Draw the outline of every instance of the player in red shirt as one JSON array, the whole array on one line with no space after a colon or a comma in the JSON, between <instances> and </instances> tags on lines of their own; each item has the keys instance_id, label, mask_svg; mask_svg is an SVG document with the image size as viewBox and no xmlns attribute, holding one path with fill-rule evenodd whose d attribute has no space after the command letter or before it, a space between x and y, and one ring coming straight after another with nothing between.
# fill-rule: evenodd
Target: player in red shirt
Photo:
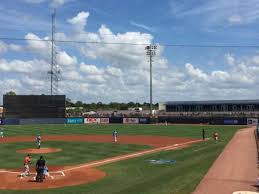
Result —
<instances>
[{"instance_id":1,"label":"player in red shirt","mask_svg":"<svg viewBox=\"0 0 259 194\"><path fill-rule=\"evenodd\" d=\"M20 175L24 177L25 176L30 176L31 175L29 166L31 163L31 158L29 153L25 158L24 161L24 171L25 169L24 173L23 173Z\"/></svg>"}]
</instances>

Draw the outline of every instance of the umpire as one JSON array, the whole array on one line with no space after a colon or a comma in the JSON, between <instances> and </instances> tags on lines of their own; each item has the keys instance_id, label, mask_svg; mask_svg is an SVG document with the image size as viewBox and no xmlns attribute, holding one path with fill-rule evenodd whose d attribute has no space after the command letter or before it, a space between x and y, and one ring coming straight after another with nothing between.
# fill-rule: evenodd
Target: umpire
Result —
<instances>
[{"instance_id":1,"label":"umpire","mask_svg":"<svg viewBox=\"0 0 259 194\"><path fill-rule=\"evenodd\" d=\"M43 182L43 176L44 168L46 163L43 157L44 156L40 156L40 159L37 160L36 167L37 174L36 178L36 182Z\"/></svg>"}]
</instances>

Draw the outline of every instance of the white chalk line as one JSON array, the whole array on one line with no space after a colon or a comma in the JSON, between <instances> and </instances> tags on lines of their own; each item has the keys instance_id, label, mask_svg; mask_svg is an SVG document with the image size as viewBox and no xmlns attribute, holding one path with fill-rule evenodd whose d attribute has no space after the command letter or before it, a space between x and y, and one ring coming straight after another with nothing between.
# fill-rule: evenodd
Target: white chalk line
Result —
<instances>
[{"instance_id":1,"label":"white chalk line","mask_svg":"<svg viewBox=\"0 0 259 194\"><path fill-rule=\"evenodd\" d=\"M0 173L2 173L15 174L20 175L20 179L27 178L31 177L32 176L25 175L24 177L23 172L17 172L5 170L0 170ZM56 176L65 176L65 173L62 171L56 171L49 173L49 174L48 178L49 177L52 179L54 179L55 175ZM36 180L36 177L37 173L32 173L29 175L34 175L34 178L32 179ZM54 176L52 176L53 174Z\"/></svg>"},{"instance_id":2,"label":"white chalk line","mask_svg":"<svg viewBox=\"0 0 259 194\"><path fill-rule=\"evenodd\" d=\"M203 142L203 140L194 140L192 141L191 141L183 143L171 145L163 147L156 148L144 151L142 151L134 153L121 156L119 156L112 158L106 159L99 161L89 163L74 167L62 170L63 171L55 171L51 172L51 174L55 173L59 173L63 175L61 176L65 176L65 173L63 172L75 170L79 169L84 168L94 167L110 163L128 159L137 157L142 156L148 154L155 153L161 151L167 151L170 149L172 149L186 145L201 142ZM6 173L21 174L21 172L16 172L5 170L0 170L0 173Z\"/></svg>"},{"instance_id":3,"label":"white chalk line","mask_svg":"<svg viewBox=\"0 0 259 194\"><path fill-rule=\"evenodd\" d=\"M153 149L139 152L125 155L123 156L119 156L112 158L94 162L78 166L63 170L64 172L69 171L75 170L77 169L90 167L94 167L110 163L114 162L128 159L133 158L147 154L155 153L161 151L166 151L166 149L175 148L186 145L201 142L203 142L203 140L192 140L194 141L184 142L186 143L176 144L172 145L158 148Z\"/></svg>"}]
</instances>

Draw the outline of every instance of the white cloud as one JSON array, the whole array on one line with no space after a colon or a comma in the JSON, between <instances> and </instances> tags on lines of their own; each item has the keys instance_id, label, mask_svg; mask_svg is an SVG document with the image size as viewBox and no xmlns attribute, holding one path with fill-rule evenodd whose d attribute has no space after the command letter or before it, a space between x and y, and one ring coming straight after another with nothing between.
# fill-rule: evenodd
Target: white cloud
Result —
<instances>
[{"instance_id":1,"label":"white cloud","mask_svg":"<svg viewBox=\"0 0 259 194\"><path fill-rule=\"evenodd\" d=\"M255 56L252 58L252 62L258 65L259 65L259 56Z\"/></svg>"},{"instance_id":2,"label":"white cloud","mask_svg":"<svg viewBox=\"0 0 259 194\"><path fill-rule=\"evenodd\" d=\"M171 6L171 11L174 17L180 18L193 17L197 17L195 16L201 17L201 24L203 21L207 25L212 26L225 24L236 25L252 23L256 22L259 18L259 14L258 9L259 7L258 0L251 0L247 1L233 0L227 1L223 0L205 1L201 3L195 5L191 3L187 0L181 1L171 1L170 8Z\"/></svg>"},{"instance_id":3,"label":"white cloud","mask_svg":"<svg viewBox=\"0 0 259 194\"><path fill-rule=\"evenodd\" d=\"M87 20L90 14L88 13L90 12L86 12L82 11L83 12L80 12L77 14L78 15L72 18L67 20L68 22L69 23L73 25L75 30L79 32L84 30L85 27L87 23Z\"/></svg>"},{"instance_id":4,"label":"white cloud","mask_svg":"<svg viewBox=\"0 0 259 194\"><path fill-rule=\"evenodd\" d=\"M109 28L104 25L102 25L99 29L97 34L89 36L88 35L84 36L74 36L80 40L96 41L108 43L114 43L112 44L88 44L80 46L79 49L86 57L90 57L94 59L98 58L115 67L124 68L135 68L137 67L141 69L148 67L147 58L145 58L145 46L139 45L135 45L133 44L151 44L153 36L149 34L137 32L127 32L123 34L117 33L119 34L114 34ZM126 45L116 44L117 43L132 43L133 45Z\"/></svg>"},{"instance_id":5,"label":"white cloud","mask_svg":"<svg viewBox=\"0 0 259 194\"><path fill-rule=\"evenodd\" d=\"M62 6L67 3L75 0L24 0L24 2L32 4L38 4L42 3L49 2L50 7L55 8Z\"/></svg>"},{"instance_id":6,"label":"white cloud","mask_svg":"<svg viewBox=\"0 0 259 194\"><path fill-rule=\"evenodd\" d=\"M23 87L20 82L20 80L14 79L8 78L10 79L2 79L0 80L1 88L0 92L1 96L7 92L9 91L13 91L17 92L21 90L22 87L23 89Z\"/></svg>"},{"instance_id":7,"label":"white cloud","mask_svg":"<svg viewBox=\"0 0 259 194\"><path fill-rule=\"evenodd\" d=\"M220 71L214 71L211 73L212 79L214 79L216 81L228 81L230 77L229 73L228 72Z\"/></svg>"},{"instance_id":8,"label":"white cloud","mask_svg":"<svg viewBox=\"0 0 259 194\"><path fill-rule=\"evenodd\" d=\"M64 4L69 2L73 0L52 0L52 3L51 1L50 6L56 8L64 5Z\"/></svg>"},{"instance_id":9,"label":"white cloud","mask_svg":"<svg viewBox=\"0 0 259 194\"><path fill-rule=\"evenodd\" d=\"M32 87L41 87L45 86L46 82L45 82L42 80L33 79L28 76L26 76L22 79L22 83L30 85Z\"/></svg>"},{"instance_id":10,"label":"white cloud","mask_svg":"<svg viewBox=\"0 0 259 194\"><path fill-rule=\"evenodd\" d=\"M75 81L83 81L83 77L79 72L75 70L70 70L72 71L64 71L64 74L63 72L62 76L64 79L64 81L72 81L70 80Z\"/></svg>"},{"instance_id":11,"label":"white cloud","mask_svg":"<svg viewBox=\"0 0 259 194\"><path fill-rule=\"evenodd\" d=\"M31 62L26 62L19 60L8 61L4 59L0 59L0 70L4 72L12 72L23 73L27 73L32 71L32 66Z\"/></svg>"},{"instance_id":12,"label":"white cloud","mask_svg":"<svg viewBox=\"0 0 259 194\"><path fill-rule=\"evenodd\" d=\"M9 48L11 51L17 51L15 52L22 51L22 46L15 44L11 44L10 43Z\"/></svg>"},{"instance_id":13,"label":"white cloud","mask_svg":"<svg viewBox=\"0 0 259 194\"><path fill-rule=\"evenodd\" d=\"M150 32L155 32L156 30L152 27L142 24L132 21L130 21L130 24L136 27L141 28Z\"/></svg>"},{"instance_id":14,"label":"white cloud","mask_svg":"<svg viewBox=\"0 0 259 194\"><path fill-rule=\"evenodd\" d=\"M27 3L38 4L45 2L47 0L23 0Z\"/></svg>"},{"instance_id":15,"label":"white cloud","mask_svg":"<svg viewBox=\"0 0 259 194\"><path fill-rule=\"evenodd\" d=\"M208 79L208 78L207 74L203 73L203 71L199 69L194 67L192 64L188 63L184 65L186 66L185 67L187 72L191 77L192 78L197 79L203 81L209 80Z\"/></svg>"},{"instance_id":16,"label":"white cloud","mask_svg":"<svg viewBox=\"0 0 259 194\"><path fill-rule=\"evenodd\" d=\"M6 52L8 49L8 44L7 46L4 42L0 41L0 54Z\"/></svg>"},{"instance_id":17,"label":"white cloud","mask_svg":"<svg viewBox=\"0 0 259 194\"><path fill-rule=\"evenodd\" d=\"M47 37L43 38L43 39L32 33L28 33L25 37L26 40L27 38L27 42L28 48L30 51L40 53L42 55L49 55L51 50L51 46L49 41L46 41L50 39Z\"/></svg>"},{"instance_id":18,"label":"white cloud","mask_svg":"<svg viewBox=\"0 0 259 194\"><path fill-rule=\"evenodd\" d=\"M241 16L237 15L233 15L229 17L228 20L230 24L238 24L242 23L242 19Z\"/></svg>"},{"instance_id":19,"label":"white cloud","mask_svg":"<svg viewBox=\"0 0 259 194\"><path fill-rule=\"evenodd\" d=\"M70 50L62 49L56 45L57 49L57 62L60 66L62 70L62 80L59 84L60 92L65 93L74 100L82 100L87 102L98 101L108 102L113 101L148 101L149 97L149 64L144 45L136 45L144 43L149 44L153 43L153 34L137 32L114 33L111 28L105 25L101 25L97 32L90 32L86 31L89 12L80 12L77 16L67 21L77 30L72 34L57 33L56 36L60 39L68 39L82 41L94 41L114 44L87 44L89 43L68 46ZM164 48L158 45L157 55L154 57L153 70L154 101L173 100L192 100L217 99L246 98L245 93L249 99L255 97L259 94L255 88L259 83L259 56L255 55L253 56L239 57L232 53L228 53L222 57L229 66L223 69L217 68L216 61L212 71L200 64L194 66L192 61L184 64L184 69L179 69L163 56ZM42 41L32 41L28 40L26 46L2 44L7 51L30 51L36 53L39 59L27 60L12 60L0 59L0 76L4 78L0 82L1 83L6 82L9 87L16 91L27 93L46 93L49 89L49 81L47 73L50 67L50 43ZM40 40L49 40L49 37L41 37L32 33L28 33L25 37ZM74 56L70 53L77 53L73 49L76 49L83 54ZM129 43L134 43L131 45L115 44L120 42ZM7 88L5 87L0 93L1 95ZM44 74L45 79L41 78Z\"/></svg>"},{"instance_id":20,"label":"white cloud","mask_svg":"<svg viewBox=\"0 0 259 194\"><path fill-rule=\"evenodd\" d=\"M95 65L87 65L82 63L81 62L80 67L81 72L88 74L96 75L101 74L102 74L102 71L98 69Z\"/></svg>"},{"instance_id":21,"label":"white cloud","mask_svg":"<svg viewBox=\"0 0 259 194\"><path fill-rule=\"evenodd\" d=\"M62 66L72 67L76 65L77 61L77 58L74 56L72 57L69 55L64 51L61 51L57 53L57 64L58 64Z\"/></svg>"},{"instance_id":22,"label":"white cloud","mask_svg":"<svg viewBox=\"0 0 259 194\"><path fill-rule=\"evenodd\" d=\"M227 64L232 65L236 64L235 63L235 57L234 56L230 54L226 54L225 57L225 61L226 59Z\"/></svg>"},{"instance_id":23,"label":"white cloud","mask_svg":"<svg viewBox=\"0 0 259 194\"><path fill-rule=\"evenodd\" d=\"M114 67L108 66L106 70L107 73L112 76L118 77L122 76L123 73L122 72L120 68L116 68Z\"/></svg>"},{"instance_id":24,"label":"white cloud","mask_svg":"<svg viewBox=\"0 0 259 194\"><path fill-rule=\"evenodd\" d=\"M14 44L7 44L1 41L0 42L0 54L3 53L7 52L8 51L21 51L22 47L20 45Z\"/></svg>"},{"instance_id":25,"label":"white cloud","mask_svg":"<svg viewBox=\"0 0 259 194\"><path fill-rule=\"evenodd\" d=\"M49 70L50 66L51 65L47 62L43 60L41 60L35 59L26 61L20 60L11 60L9 61L5 59L0 59L0 69L2 72L19 73L37 73L46 72Z\"/></svg>"}]
</instances>

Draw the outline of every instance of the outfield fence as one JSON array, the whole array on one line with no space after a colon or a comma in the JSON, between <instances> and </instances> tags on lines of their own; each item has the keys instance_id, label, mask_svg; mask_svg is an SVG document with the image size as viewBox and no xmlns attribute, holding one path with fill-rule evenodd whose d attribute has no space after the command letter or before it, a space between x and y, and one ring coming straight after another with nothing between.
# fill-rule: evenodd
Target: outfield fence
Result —
<instances>
[{"instance_id":1,"label":"outfield fence","mask_svg":"<svg viewBox=\"0 0 259 194\"><path fill-rule=\"evenodd\" d=\"M159 116L154 118L144 117L80 117L58 118L25 118L27 119L21 118L22 119L14 118L0 118L0 125L15 125L44 124L101 124L164 124L199 124L222 125L250 125L258 122L258 118L251 118L243 117L239 118L233 117L196 117L174 116Z\"/></svg>"}]
</instances>

